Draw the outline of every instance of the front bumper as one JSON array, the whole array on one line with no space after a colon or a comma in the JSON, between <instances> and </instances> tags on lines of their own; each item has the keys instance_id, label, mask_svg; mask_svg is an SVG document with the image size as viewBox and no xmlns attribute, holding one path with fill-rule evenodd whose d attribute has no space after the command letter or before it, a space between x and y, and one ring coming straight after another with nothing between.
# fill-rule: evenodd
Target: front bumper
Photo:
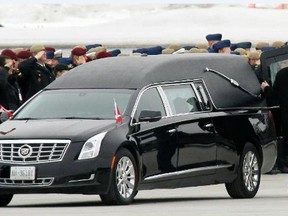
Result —
<instances>
[{"instance_id":1,"label":"front bumper","mask_svg":"<svg viewBox=\"0 0 288 216\"><path fill-rule=\"evenodd\" d=\"M81 194L103 194L107 193L110 183L111 172L110 168L111 160L102 158L98 156L97 158L85 160L79 160L77 159L82 147L81 143L73 143L68 149L61 161L54 162L21 164L4 162L6 163L0 163L0 194L15 194L38 193L58 193ZM26 167L24 166L35 167L35 180L10 180L10 173L11 167Z\"/></svg>"}]
</instances>

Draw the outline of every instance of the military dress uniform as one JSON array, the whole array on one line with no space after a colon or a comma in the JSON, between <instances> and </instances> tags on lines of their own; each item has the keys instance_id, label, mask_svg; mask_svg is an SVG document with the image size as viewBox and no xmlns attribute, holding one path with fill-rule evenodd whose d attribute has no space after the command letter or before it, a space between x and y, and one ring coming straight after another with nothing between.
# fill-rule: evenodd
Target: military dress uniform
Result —
<instances>
[{"instance_id":1,"label":"military dress uniform","mask_svg":"<svg viewBox=\"0 0 288 216\"><path fill-rule=\"evenodd\" d=\"M283 138L283 142L279 144L278 160L277 161L279 170L284 173L288 173L288 99L287 101L288 95L288 91L287 87L288 79L288 67L282 69L277 73L274 84L272 88L268 86L264 89L264 94L265 94L270 105L275 105L279 104L280 110L281 122L281 126Z\"/></svg>"},{"instance_id":2,"label":"military dress uniform","mask_svg":"<svg viewBox=\"0 0 288 216\"><path fill-rule=\"evenodd\" d=\"M29 99L31 97L36 93L44 88L53 81L55 80L55 76L50 65L46 64L40 65L42 64L38 63L36 57L32 57L24 61L19 64L19 69L25 79L26 83L25 84L27 88L27 92L24 98L25 101Z\"/></svg>"}]
</instances>

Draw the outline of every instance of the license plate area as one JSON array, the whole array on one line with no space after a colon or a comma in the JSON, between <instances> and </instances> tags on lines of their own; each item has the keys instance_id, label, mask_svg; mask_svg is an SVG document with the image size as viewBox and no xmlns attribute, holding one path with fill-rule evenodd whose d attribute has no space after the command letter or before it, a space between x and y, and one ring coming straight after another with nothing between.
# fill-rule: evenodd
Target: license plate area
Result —
<instances>
[{"instance_id":1,"label":"license plate area","mask_svg":"<svg viewBox=\"0 0 288 216\"><path fill-rule=\"evenodd\" d=\"M11 167L10 170L10 180L35 180L35 170L36 170L34 166L17 167L17 166L15 167Z\"/></svg>"}]
</instances>

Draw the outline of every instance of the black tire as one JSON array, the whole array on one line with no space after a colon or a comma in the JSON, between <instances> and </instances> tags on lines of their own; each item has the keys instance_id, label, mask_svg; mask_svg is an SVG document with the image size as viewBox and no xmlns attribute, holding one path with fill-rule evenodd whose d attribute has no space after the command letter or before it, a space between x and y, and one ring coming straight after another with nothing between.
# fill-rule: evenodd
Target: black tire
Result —
<instances>
[{"instance_id":1,"label":"black tire","mask_svg":"<svg viewBox=\"0 0 288 216\"><path fill-rule=\"evenodd\" d=\"M242 153L240 157L240 161L239 165L237 178L231 183L225 183L226 189L231 198L253 198L257 193L260 185L261 173L261 162L258 151L254 145L250 143L247 143L244 148Z\"/></svg>"},{"instance_id":2,"label":"black tire","mask_svg":"<svg viewBox=\"0 0 288 216\"><path fill-rule=\"evenodd\" d=\"M112 171L112 177L111 184L109 190L107 194L101 194L100 197L103 203L110 205L126 205L131 203L137 193L138 180L139 178L136 163L134 158L131 152L126 149L121 149L117 152L116 157L115 164ZM119 184L119 186L116 185Z\"/></svg>"},{"instance_id":3,"label":"black tire","mask_svg":"<svg viewBox=\"0 0 288 216\"><path fill-rule=\"evenodd\" d=\"M8 205L11 201L13 197L13 194L0 194L0 207L4 207Z\"/></svg>"}]
</instances>

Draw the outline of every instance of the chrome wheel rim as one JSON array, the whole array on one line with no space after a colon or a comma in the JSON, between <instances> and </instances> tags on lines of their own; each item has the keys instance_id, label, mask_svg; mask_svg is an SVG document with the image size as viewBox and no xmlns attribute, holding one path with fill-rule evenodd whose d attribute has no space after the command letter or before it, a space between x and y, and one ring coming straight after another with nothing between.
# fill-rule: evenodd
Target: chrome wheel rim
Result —
<instances>
[{"instance_id":1,"label":"chrome wheel rim","mask_svg":"<svg viewBox=\"0 0 288 216\"><path fill-rule=\"evenodd\" d=\"M116 182L119 194L124 198L129 198L132 194L134 190L135 186L135 169L133 164L129 157L122 157L118 162L116 172Z\"/></svg>"},{"instance_id":2,"label":"chrome wheel rim","mask_svg":"<svg viewBox=\"0 0 288 216\"><path fill-rule=\"evenodd\" d=\"M253 151L250 151L246 153L246 154L243 161L243 170L242 168L243 174L243 178L245 186L249 191L252 191L256 189L258 185L259 179L259 166L257 158Z\"/></svg>"}]
</instances>

